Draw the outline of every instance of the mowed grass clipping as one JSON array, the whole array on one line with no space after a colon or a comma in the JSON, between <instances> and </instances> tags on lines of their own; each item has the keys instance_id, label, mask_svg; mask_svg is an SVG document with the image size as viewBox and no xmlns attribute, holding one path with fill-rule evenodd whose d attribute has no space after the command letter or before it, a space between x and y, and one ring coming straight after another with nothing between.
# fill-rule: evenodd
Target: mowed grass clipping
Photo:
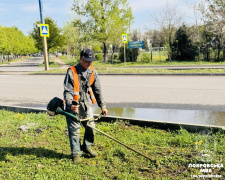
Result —
<instances>
[{"instance_id":1,"label":"mowed grass clipping","mask_svg":"<svg viewBox=\"0 0 225 180\"><path fill-rule=\"evenodd\" d=\"M70 158L70 149L66 121L64 116L58 115L54 117L50 117L46 114L42 113L36 114L31 113L27 114L25 113L21 114L3 110L0 111L0 179L76 179L122 179L186 179L190 179L191 175L210 174L219 174L225 178L224 167L218 168L213 168L211 173L204 173L200 172L200 168L191 168L188 164L221 164L225 165L224 155L225 143L225 138L224 131L214 133L210 132L190 133L182 129L178 131L168 131L145 127L134 126L122 121L96 123L97 128L125 143L127 145L145 154L150 157L158 160L160 166L156 167L154 163L121 145L115 142L96 131L96 139L93 148L98 151L99 156L95 158L91 158L86 154L82 154L82 163L78 164L74 164ZM210 151L213 158L208 162L203 161L200 152L206 149ZM30 128L26 131L18 130L21 125L26 125ZM81 138L83 139L84 130L81 127Z\"/></svg>"}]
</instances>

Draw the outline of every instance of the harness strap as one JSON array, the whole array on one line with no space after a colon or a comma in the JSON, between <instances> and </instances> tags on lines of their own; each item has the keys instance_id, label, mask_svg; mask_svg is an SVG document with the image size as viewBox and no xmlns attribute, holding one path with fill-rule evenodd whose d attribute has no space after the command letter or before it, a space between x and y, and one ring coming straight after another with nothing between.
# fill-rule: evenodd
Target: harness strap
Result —
<instances>
[{"instance_id":1,"label":"harness strap","mask_svg":"<svg viewBox=\"0 0 225 180\"><path fill-rule=\"evenodd\" d=\"M70 67L74 76L74 93L73 100L80 102L79 101L79 80L77 72L75 67L73 66L71 67Z\"/></svg>"},{"instance_id":2,"label":"harness strap","mask_svg":"<svg viewBox=\"0 0 225 180\"><path fill-rule=\"evenodd\" d=\"M75 66L73 66L68 69L71 69L74 77L74 87L73 100L80 102L79 101L79 81L78 74L76 70ZM91 87L90 87L94 82L95 78L94 80L94 69L91 65L90 69L91 67L92 73L90 78L90 82L88 91L90 95L93 105L94 104L96 103L96 99L95 98Z\"/></svg>"}]
</instances>

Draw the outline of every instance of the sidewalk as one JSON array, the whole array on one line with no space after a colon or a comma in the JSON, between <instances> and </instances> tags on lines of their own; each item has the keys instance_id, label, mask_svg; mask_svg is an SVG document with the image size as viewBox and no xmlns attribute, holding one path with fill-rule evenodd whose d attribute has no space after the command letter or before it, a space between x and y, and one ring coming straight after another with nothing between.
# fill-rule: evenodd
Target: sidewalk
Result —
<instances>
[{"instance_id":1,"label":"sidewalk","mask_svg":"<svg viewBox=\"0 0 225 180\"><path fill-rule=\"evenodd\" d=\"M54 56L52 59L57 63L58 63L60 67L58 68L61 69L66 69L70 67L71 66L67 65L62 61L58 58Z\"/></svg>"},{"instance_id":2,"label":"sidewalk","mask_svg":"<svg viewBox=\"0 0 225 180\"><path fill-rule=\"evenodd\" d=\"M28 74L34 72L43 71L46 69L42 66L39 66L44 63L44 57L42 56L40 57L32 57L28 59L24 59L19 61L13 62L8 62L10 63L0 65L0 74L14 75L23 74ZM52 56L52 60L60 65L59 66L58 68L49 68L50 70L53 69L67 69L71 66L65 64L65 63L56 57L54 56ZM49 60L50 62L50 59Z\"/></svg>"}]
</instances>

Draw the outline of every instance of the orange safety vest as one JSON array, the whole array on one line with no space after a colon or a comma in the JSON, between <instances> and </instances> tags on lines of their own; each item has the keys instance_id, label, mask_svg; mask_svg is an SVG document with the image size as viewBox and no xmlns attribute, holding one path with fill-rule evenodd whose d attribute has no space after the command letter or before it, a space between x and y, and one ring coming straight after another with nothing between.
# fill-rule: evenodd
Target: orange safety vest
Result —
<instances>
[{"instance_id":1,"label":"orange safety vest","mask_svg":"<svg viewBox=\"0 0 225 180\"><path fill-rule=\"evenodd\" d=\"M75 66L73 66L68 69L71 69L74 76L74 93L73 100L80 102L79 101L79 80L77 72ZM88 91L90 95L93 105L94 104L96 103L96 99L95 98L91 87L90 86L93 84L94 80L94 69L91 65L90 67L92 71L91 77L90 78L90 82L89 89Z\"/></svg>"}]
</instances>

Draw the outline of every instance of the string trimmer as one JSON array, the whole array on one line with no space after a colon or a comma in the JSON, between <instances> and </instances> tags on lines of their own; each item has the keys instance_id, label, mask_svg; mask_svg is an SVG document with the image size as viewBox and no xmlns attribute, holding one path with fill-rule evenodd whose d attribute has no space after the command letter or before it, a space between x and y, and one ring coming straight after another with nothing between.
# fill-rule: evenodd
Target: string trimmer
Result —
<instances>
[{"instance_id":1,"label":"string trimmer","mask_svg":"<svg viewBox=\"0 0 225 180\"><path fill-rule=\"evenodd\" d=\"M158 164L155 160L140 152L130 147L116 139L109 135L94 127L88 124L88 121L92 120L96 121L100 119L101 117L101 113L96 119L92 118L80 119L80 118L77 113L76 115L67 112L63 110L64 104L63 105L63 100L57 97L54 97L49 103L47 107L47 112L50 116L54 116L58 114L60 114L71 117L72 118L76 121L82 122L83 121L87 121L87 126L99 132L109 138L120 144L133 151L149 160L153 162L158 166Z\"/></svg>"}]
</instances>

